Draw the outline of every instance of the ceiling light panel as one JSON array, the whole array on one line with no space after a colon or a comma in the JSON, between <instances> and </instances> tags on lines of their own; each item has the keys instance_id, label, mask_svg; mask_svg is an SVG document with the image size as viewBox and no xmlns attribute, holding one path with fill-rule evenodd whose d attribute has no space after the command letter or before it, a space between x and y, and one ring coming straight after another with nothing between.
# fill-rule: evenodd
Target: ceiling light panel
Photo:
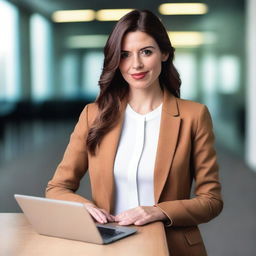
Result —
<instances>
[{"instance_id":1,"label":"ceiling light panel","mask_svg":"<svg viewBox=\"0 0 256 256\"><path fill-rule=\"evenodd\" d=\"M171 31L173 32L168 32L169 37L173 46L182 48L183 47L198 47L205 44L213 44L217 42L217 38L214 32L208 32L188 31Z\"/></svg>"},{"instance_id":2,"label":"ceiling light panel","mask_svg":"<svg viewBox=\"0 0 256 256\"><path fill-rule=\"evenodd\" d=\"M124 15L133 10L134 9L104 9L97 11L96 15L96 19L100 21L116 21L123 17Z\"/></svg>"},{"instance_id":3,"label":"ceiling light panel","mask_svg":"<svg viewBox=\"0 0 256 256\"><path fill-rule=\"evenodd\" d=\"M71 36L67 38L66 45L66 47L71 48L103 48L105 45L108 38L108 35L74 35L76 36Z\"/></svg>"},{"instance_id":4,"label":"ceiling light panel","mask_svg":"<svg viewBox=\"0 0 256 256\"><path fill-rule=\"evenodd\" d=\"M159 7L159 13L163 15L199 15L206 14L208 11L208 7L206 4L202 3L164 3L166 4L161 4Z\"/></svg>"},{"instance_id":5,"label":"ceiling light panel","mask_svg":"<svg viewBox=\"0 0 256 256\"><path fill-rule=\"evenodd\" d=\"M93 10L61 10L53 13L52 18L53 21L56 22L86 22L91 21L95 19L96 12Z\"/></svg>"}]
</instances>

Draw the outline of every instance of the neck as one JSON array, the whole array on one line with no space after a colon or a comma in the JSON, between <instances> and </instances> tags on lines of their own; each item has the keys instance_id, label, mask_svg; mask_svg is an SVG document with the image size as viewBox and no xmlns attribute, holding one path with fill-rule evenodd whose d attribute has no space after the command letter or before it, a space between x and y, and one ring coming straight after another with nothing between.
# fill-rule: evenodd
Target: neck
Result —
<instances>
[{"instance_id":1,"label":"neck","mask_svg":"<svg viewBox=\"0 0 256 256\"><path fill-rule=\"evenodd\" d=\"M134 111L141 114L146 114L152 111L160 105L163 101L163 92L159 86L152 88L147 89L149 90L142 89L138 89L130 88L128 102Z\"/></svg>"}]
</instances>

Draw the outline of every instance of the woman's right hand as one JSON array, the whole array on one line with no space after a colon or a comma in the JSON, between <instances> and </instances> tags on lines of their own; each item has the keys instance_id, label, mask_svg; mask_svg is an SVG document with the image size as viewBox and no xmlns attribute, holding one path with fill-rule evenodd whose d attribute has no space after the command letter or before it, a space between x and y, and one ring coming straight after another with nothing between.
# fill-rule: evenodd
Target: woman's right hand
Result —
<instances>
[{"instance_id":1,"label":"woman's right hand","mask_svg":"<svg viewBox=\"0 0 256 256\"><path fill-rule=\"evenodd\" d=\"M113 215L109 214L106 210L102 209L101 209L97 207L93 204L88 203L84 203L84 205L87 210L94 219L98 222L102 224L104 224L108 222L114 222L115 220Z\"/></svg>"}]
</instances>

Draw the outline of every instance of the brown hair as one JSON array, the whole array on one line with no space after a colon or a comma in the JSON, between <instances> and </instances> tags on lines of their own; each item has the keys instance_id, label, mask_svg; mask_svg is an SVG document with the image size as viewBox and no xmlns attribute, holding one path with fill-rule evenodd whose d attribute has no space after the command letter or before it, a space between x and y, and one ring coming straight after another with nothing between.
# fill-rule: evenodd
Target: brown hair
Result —
<instances>
[{"instance_id":1,"label":"brown hair","mask_svg":"<svg viewBox=\"0 0 256 256\"><path fill-rule=\"evenodd\" d=\"M120 116L120 112L121 102L128 96L129 88L128 84L123 78L118 67L120 61L122 40L128 32L137 31L145 32L153 38L157 43L162 53L169 53L168 61L162 62L162 69L159 78L160 85L162 89L165 88L171 93L177 97L180 97L180 87L181 81L178 73L173 64L174 51L165 28L158 17L148 10L134 10L122 17L116 24L106 43L104 50L104 58L103 69L99 81L100 93L96 100L99 111L99 113L88 133L87 142L88 149L91 154L95 155L96 147L99 146L105 134L111 130L118 120Z\"/></svg>"}]
</instances>

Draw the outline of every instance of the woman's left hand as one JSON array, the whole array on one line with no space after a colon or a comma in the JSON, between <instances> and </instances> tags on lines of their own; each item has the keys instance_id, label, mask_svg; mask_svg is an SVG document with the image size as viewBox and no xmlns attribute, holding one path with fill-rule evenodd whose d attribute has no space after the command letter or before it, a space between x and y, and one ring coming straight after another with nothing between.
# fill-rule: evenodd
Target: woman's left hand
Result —
<instances>
[{"instance_id":1,"label":"woman's left hand","mask_svg":"<svg viewBox=\"0 0 256 256\"><path fill-rule=\"evenodd\" d=\"M167 217L158 207L150 206L140 206L123 212L115 216L115 222L118 222L119 225L132 225L130 224L137 225L143 225L151 222L163 220L167 219Z\"/></svg>"}]
</instances>

